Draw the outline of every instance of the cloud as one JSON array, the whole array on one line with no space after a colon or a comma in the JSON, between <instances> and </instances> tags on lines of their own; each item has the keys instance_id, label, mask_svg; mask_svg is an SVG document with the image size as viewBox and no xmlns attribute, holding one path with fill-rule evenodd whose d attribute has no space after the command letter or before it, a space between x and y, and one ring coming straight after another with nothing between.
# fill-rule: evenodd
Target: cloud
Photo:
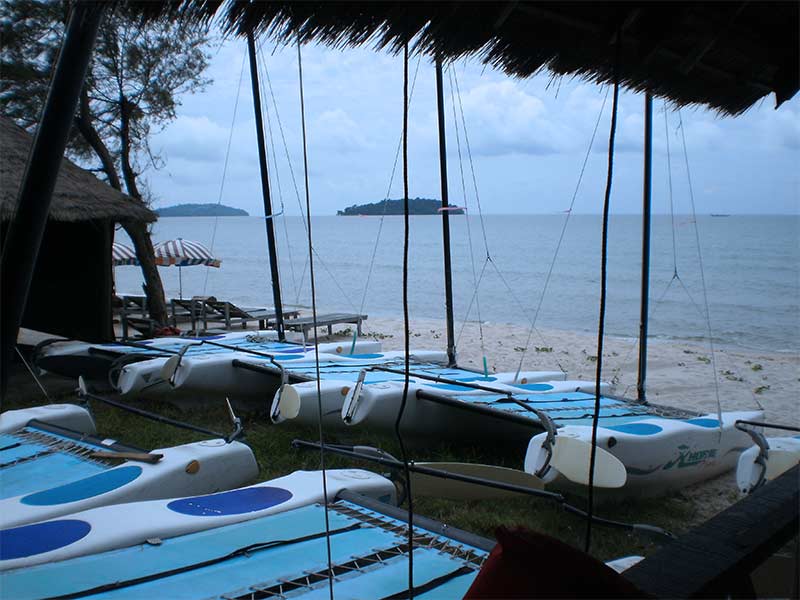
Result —
<instances>
[{"instance_id":1,"label":"cloud","mask_svg":"<svg viewBox=\"0 0 800 600\"><path fill-rule=\"evenodd\" d=\"M314 134L313 141L315 145L325 150L333 150L339 153L351 153L366 150L369 145L362 128L358 126L345 110L337 108L324 111L315 118L310 129Z\"/></svg>"},{"instance_id":2,"label":"cloud","mask_svg":"<svg viewBox=\"0 0 800 600\"><path fill-rule=\"evenodd\" d=\"M478 155L495 156L510 154L523 154L544 155L564 152L570 149L573 133L567 125L553 117L541 99L522 90L516 81L506 80L494 82L480 83L463 94L462 101L473 153Z\"/></svg>"}]
</instances>

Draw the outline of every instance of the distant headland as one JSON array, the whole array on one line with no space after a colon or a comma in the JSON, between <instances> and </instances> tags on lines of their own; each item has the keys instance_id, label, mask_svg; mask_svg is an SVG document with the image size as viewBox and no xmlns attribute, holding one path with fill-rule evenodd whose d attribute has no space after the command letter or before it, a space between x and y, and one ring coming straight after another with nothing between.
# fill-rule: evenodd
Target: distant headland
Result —
<instances>
[{"instance_id":1,"label":"distant headland","mask_svg":"<svg viewBox=\"0 0 800 600\"><path fill-rule=\"evenodd\" d=\"M223 216L249 216L249 213L245 210L214 203L198 204L193 204L189 203L156 209L156 213L161 217Z\"/></svg>"},{"instance_id":2,"label":"distant headland","mask_svg":"<svg viewBox=\"0 0 800 600\"><path fill-rule=\"evenodd\" d=\"M404 215L404 199L399 199L393 200L389 199L377 202L358 205L353 205L342 210L337 211L337 215L342 216L385 215ZM434 215L441 214L441 204L439 200L423 198L414 198L409 200L409 214L416 215ZM451 207L448 211L449 214L464 214L463 208Z\"/></svg>"}]
</instances>

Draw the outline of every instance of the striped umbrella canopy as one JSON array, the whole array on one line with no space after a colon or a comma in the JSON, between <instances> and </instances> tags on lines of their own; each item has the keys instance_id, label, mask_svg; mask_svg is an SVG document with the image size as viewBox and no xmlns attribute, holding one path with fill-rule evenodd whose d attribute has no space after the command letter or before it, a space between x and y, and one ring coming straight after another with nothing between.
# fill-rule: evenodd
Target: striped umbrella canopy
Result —
<instances>
[{"instance_id":1,"label":"striped umbrella canopy","mask_svg":"<svg viewBox=\"0 0 800 600\"><path fill-rule=\"evenodd\" d=\"M179 238L158 243L154 247L156 262L157 266L179 266L179 297L182 298L182 267L200 265L217 268L221 267L221 260L213 257L207 247L197 242Z\"/></svg>"},{"instance_id":2,"label":"striped umbrella canopy","mask_svg":"<svg viewBox=\"0 0 800 600\"><path fill-rule=\"evenodd\" d=\"M180 267L189 266L202 265L219 268L221 265L221 260L215 258L205 246L197 242L180 238L165 241L159 243L154 246L156 260L156 264L160 266L176 266Z\"/></svg>"},{"instance_id":3,"label":"striped umbrella canopy","mask_svg":"<svg viewBox=\"0 0 800 600\"><path fill-rule=\"evenodd\" d=\"M112 266L133 265L139 265L139 261L133 249L123 243L114 242L112 245Z\"/></svg>"}]
</instances>

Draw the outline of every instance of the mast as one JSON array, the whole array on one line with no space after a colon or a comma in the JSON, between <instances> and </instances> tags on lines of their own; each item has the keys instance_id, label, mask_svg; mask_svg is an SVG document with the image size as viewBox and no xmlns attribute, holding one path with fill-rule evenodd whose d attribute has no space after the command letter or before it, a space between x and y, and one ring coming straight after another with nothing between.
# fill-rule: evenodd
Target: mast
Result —
<instances>
[{"instance_id":1,"label":"mast","mask_svg":"<svg viewBox=\"0 0 800 600\"><path fill-rule=\"evenodd\" d=\"M646 401L646 376L648 320L649 289L650 249L652 174L652 96L648 91L645 95L644 146L643 201L642 244L641 295L639 338L638 380L637 387L637 399L642 402Z\"/></svg>"},{"instance_id":2,"label":"mast","mask_svg":"<svg viewBox=\"0 0 800 600\"><path fill-rule=\"evenodd\" d=\"M456 365L456 355L454 329L452 279L452 272L450 246L449 206L446 155L445 125L443 91L442 70L441 58L437 57L435 64L438 120L439 152L441 187L442 222L445 289L446 323L448 366L452 367Z\"/></svg>"},{"instance_id":3,"label":"mast","mask_svg":"<svg viewBox=\"0 0 800 600\"><path fill-rule=\"evenodd\" d=\"M273 301L276 314L276 326L279 341L285 341L285 335L279 275L279 270L270 193L266 150L262 116L255 44L252 32L248 32L247 37L253 101L255 114L261 181L270 264L271 279L273 294Z\"/></svg>"},{"instance_id":4,"label":"mast","mask_svg":"<svg viewBox=\"0 0 800 600\"><path fill-rule=\"evenodd\" d=\"M61 48L20 188L15 214L8 228L0 262L0 289L2 296L0 315L0 402L6 398L8 370L17 340L18 332L28 297L35 267L46 227L52 195L72 124L80 93L92 55L92 51L105 9L104 3L78 2L72 4L71 13Z\"/></svg>"}]
</instances>

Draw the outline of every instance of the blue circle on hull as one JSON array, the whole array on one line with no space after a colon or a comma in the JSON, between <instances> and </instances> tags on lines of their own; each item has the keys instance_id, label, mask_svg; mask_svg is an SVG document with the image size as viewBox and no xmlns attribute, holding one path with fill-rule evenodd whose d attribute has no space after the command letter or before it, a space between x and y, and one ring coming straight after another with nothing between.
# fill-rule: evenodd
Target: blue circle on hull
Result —
<instances>
[{"instance_id":1,"label":"blue circle on hull","mask_svg":"<svg viewBox=\"0 0 800 600\"><path fill-rule=\"evenodd\" d=\"M609 429L634 435L642 435L644 436L657 434L662 431L661 427L657 425L649 423L628 423L615 426L605 427Z\"/></svg>"},{"instance_id":2,"label":"blue circle on hull","mask_svg":"<svg viewBox=\"0 0 800 600\"><path fill-rule=\"evenodd\" d=\"M719 426L719 422L717 419L709 418L694 418L686 421L687 423L707 428L716 428Z\"/></svg>"},{"instance_id":3,"label":"blue circle on hull","mask_svg":"<svg viewBox=\"0 0 800 600\"><path fill-rule=\"evenodd\" d=\"M294 496L290 491L282 488L264 486L236 490L203 496L184 498L172 501L166 506L171 510L178 513L192 516L213 517L242 514L266 509L284 503Z\"/></svg>"},{"instance_id":4,"label":"blue circle on hull","mask_svg":"<svg viewBox=\"0 0 800 600\"><path fill-rule=\"evenodd\" d=\"M34 506L49 506L70 503L94 497L117 489L137 479L142 474L142 468L138 466L124 466L108 470L86 478L53 488L31 494L21 499L21 503Z\"/></svg>"},{"instance_id":5,"label":"blue circle on hull","mask_svg":"<svg viewBox=\"0 0 800 600\"><path fill-rule=\"evenodd\" d=\"M85 537L91 530L91 525L84 521L72 519L64 519L27 525L0 531L0 560L10 560L28 557L58 549L73 543Z\"/></svg>"}]
</instances>

